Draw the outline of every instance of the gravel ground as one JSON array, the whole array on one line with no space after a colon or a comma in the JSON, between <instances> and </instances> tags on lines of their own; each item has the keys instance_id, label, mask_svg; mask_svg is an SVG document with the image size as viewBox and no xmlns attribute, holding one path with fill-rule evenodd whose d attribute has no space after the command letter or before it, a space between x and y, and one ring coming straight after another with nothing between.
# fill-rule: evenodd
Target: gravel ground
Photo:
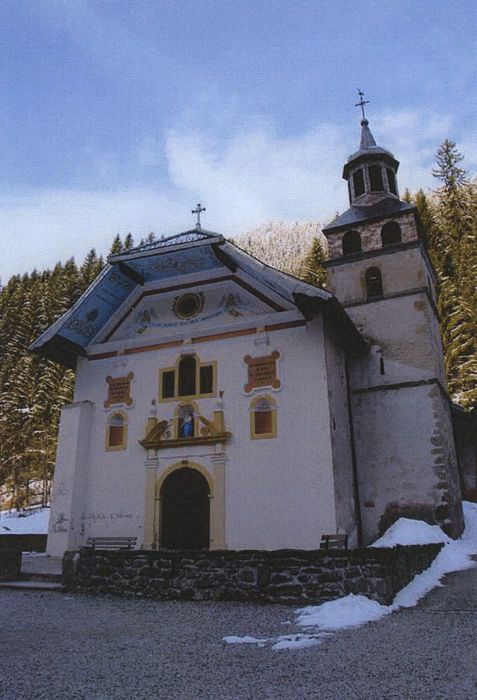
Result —
<instances>
[{"instance_id":1,"label":"gravel ground","mask_svg":"<svg viewBox=\"0 0 477 700\"><path fill-rule=\"evenodd\" d=\"M55 699L64 700L109 698L194 700L201 697L222 700L316 698L320 700L382 699L476 700L477 688L477 568L449 576L444 587L435 590L416 608L398 613L358 629L341 631L317 646L300 650L272 651L270 647L227 645L220 640L226 635L274 636L300 630L284 622L294 619L292 609L282 606L261 606L233 603L182 603L96 598L52 593L0 590L0 699L5 700Z\"/></svg>"}]
</instances>

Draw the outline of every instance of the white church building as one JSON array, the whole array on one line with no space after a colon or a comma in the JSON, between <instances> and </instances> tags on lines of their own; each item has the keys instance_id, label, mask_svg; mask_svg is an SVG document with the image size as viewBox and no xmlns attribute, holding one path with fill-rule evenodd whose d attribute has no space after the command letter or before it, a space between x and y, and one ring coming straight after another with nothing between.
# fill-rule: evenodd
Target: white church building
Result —
<instances>
[{"instance_id":1,"label":"white church building","mask_svg":"<svg viewBox=\"0 0 477 700\"><path fill-rule=\"evenodd\" d=\"M348 181L350 208L324 229L329 244L328 289L320 289L261 263L218 234L196 228L110 257L103 271L77 303L33 344L34 351L76 370L75 400L62 411L47 552L57 556L85 545L88 537L137 537L137 547L148 549L317 549L323 534L346 533L351 547L369 543L401 514L439 523L454 537L462 531L461 496L435 299L435 276L426 251L426 239L416 208L399 200L395 156L375 144L366 119L362 119L360 147L344 165L343 178Z\"/></svg>"}]
</instances>

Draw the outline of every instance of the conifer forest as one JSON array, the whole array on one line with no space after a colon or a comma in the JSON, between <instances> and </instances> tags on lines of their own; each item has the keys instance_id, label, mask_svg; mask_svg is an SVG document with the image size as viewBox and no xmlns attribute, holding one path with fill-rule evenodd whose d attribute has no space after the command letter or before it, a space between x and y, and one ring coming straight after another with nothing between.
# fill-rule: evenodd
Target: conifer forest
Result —
<instances>
[{"instance_id":1,"label":"conifer forest","mask_svg":"<svg viewBox=\"0 0 477 700\"><path fill-rule=\"evenodd\" d=\"M73 399L74 372L35 355L28 350L32 341L72 305L95 278L105 263L93 248L79 266L73 259L57 263L53 270L34 271L5 280L0 292L0 491L6 504L19 508L31 503L33 483L37 498L46 505L54 468L57 434L61 407ZM438 283L438 306L449 390L454 401L468 411L477 406L477 184L463 168L463 156L453 141L445 140L438 150L433 174L436 179L436 188L431 192L404 193L404 200L417 205L424 227L428 252L436 271ZM234 239L237 245L267 263L319 286L326 286L322 263L326 255L326 244L318 222L294 223L272 222ZM109 252L116 253L155 239L152 233L146 241L135 241L130 233L123 240L117 235Z\"/></svg>"}]
</instances>

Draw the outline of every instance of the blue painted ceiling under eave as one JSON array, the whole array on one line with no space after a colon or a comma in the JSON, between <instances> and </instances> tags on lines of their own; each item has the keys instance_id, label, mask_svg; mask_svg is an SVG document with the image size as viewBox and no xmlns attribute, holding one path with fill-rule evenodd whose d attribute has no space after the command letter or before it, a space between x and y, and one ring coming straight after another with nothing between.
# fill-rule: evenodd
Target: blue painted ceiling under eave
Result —
<instances>
[{"instance_id":1,"label":"blue painted ceiling under eave","mask_svg":"<svg viewBox=\"0 0 477 700\"><path fill-rule=\"evenodd\" d=\"M84 348L87 346L133 291L138 287L138 283L128 277L113 264L111 268L99 283L92 286L78 306L58 331L58 335ZM161 281L167 278L221 268L223 264L217 259L210 245L200 247L128 260L126 265L143 278L145 282Z\"/></svg>"}]
</instances>

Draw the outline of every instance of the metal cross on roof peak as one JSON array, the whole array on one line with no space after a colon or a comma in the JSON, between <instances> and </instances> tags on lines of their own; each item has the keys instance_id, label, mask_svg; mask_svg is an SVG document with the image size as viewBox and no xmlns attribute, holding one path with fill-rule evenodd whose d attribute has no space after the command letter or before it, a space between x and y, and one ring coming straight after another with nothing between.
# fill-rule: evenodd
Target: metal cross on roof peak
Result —
<instances>
[{"instance_id":1,"label":"metal cross on roof peak","mask_svg":"<svg viewBox=\"0 0 477 700\"><path fill-rule=\"evenodd\" d=\"M205 211L206 211L206 207L202 207L201 203L197 203L196 208L196 209L191 210L191 213L196 214L197 216L196 228L201 228L200 217L201 213Z\"/></svg>"},{"instance_id":2,"label":"metal cross on roof peak","mask_svg":"<svg viewBox=\"0 0 477 700\"><path fill-rule=\"evenodd\" d=\"M364 100L364 93L360 90L358 88L358 94L360 98L359 102L355 104L356 107L360 106L362 111L362 116L363 120L367 120L366 119L364 108L364 104L365 105L369 103L369 101Z\"/></svg>"}]
</instances>

